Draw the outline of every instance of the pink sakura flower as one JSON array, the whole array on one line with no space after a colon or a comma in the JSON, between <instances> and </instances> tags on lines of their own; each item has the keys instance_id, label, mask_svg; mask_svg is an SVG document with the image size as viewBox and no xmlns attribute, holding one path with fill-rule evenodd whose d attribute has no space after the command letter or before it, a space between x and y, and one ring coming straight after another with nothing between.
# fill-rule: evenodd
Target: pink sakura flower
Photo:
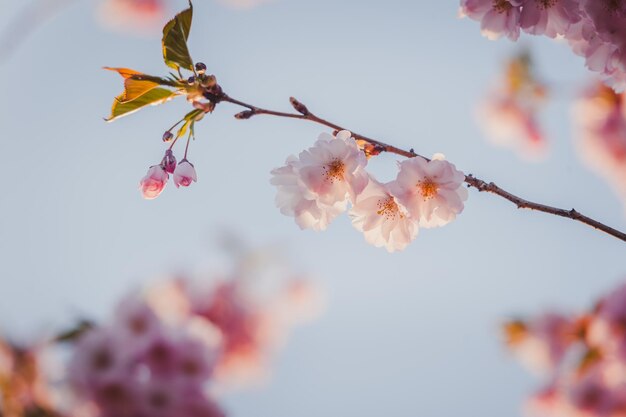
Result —
<instances>
[{"instance_id":1,"label":"pink sakura flower","mask_svg":"<svg viewBox=\"0 0 626 417\"><path fill-rule=\"evenodd\" d=\"M568 415L574 415L578 414L580 417L593 416L612 416L611 411L613 404L613 396L610 388L607 386L600 369L596 369L588 373L581 379L575 380L569 388L567 395L568 401L571 405L573 411Z\"/></svg>"},{"instance_id":2,"label":"pink sakura flower","mask_svg":"<svg viewBox=\"0 0 626 417\"><path fill-rule=\"evenodd\" d=\"M187 159L183 159L178 165L175 170L173 176L174 184L178 187L182 186L187 187L197 180L197 175L193 164L190 163Z\"/></svg>"},{"instance_id":3,"label":"pink sakura flower","mask_svg":"<svg viewBox=\"0 0 626 417\"><path fill-rule=\"evenodd\" d=\"M626 46L626 3L620 0L580 0L581 7L593 24L598 35L606 41L612 43L621 48Z\"/></svg>"},{"instance_id":4,"label":"pink sakura flower","mask_svg":"<svg viewBox=\"0 0 626 417\"><path fill-rule=\"evenodd\" d=\"M149 200L154 199L159 196L165 187L169 178L169 175L161 165L157 165L150 167L145 177L140 182L140 187L144 198Z\"/></svg>"},{"instance_id":5,"label":"pink sakura flower","mask_svg":"<svg viewBox=\"0 0 626 417\"><path fill-rule=\"evenodd\" d=\"M521 0L461 0L461 14L468 16L474 20L481 21L481 33L488 38L492 40L505 36L512 40L517 40L520 33L520 28Z\"/></svg>"},{"instance_id":6,"label":"pink sakura flower","mask_svg":"<svg viewBox=\"0 0 626 417\"><path fill-rule=\"evenodd\" d=\"M530 103L524 104L524 100L505 92L499 91L491 94L479 107L477 114L478 122L484 130L488 139L497 145L510 147L519 151L522 156L534 159L544 154L546 150L547 144L536 119L536 110L534 104Z\"/></svg>"},{"instance_id":7,"label":"pink sakura flower","mask_svg":"<svg viewBox=\"0 0 626 417\"><path fill-rule=\"evenodd\" d=\"M278 190L276 202L282 213L294 217L299 227L323 231L335 217L347 209L348 201L353 202L366 186L368 181L368 176L364 169L367 163L366 157L348 131L341 131L334 137L324 132L312 147L300 153L297 158L292 156L287 159L286 166L273 170L271 182Z\"/></svg>"},{"instance_id":8,"label":"pink sakura flower","mask_svg":"<svg viewBox=\"0 0 626 417\"><path fill-rule=\"evenodd\" d=\"M587 341L589 345L598 349L606 356L613 358L617 358L622 361L626 360L626 285L622 285L603 299L602 299L593 315L587 331Z\"/></svg>"},{"instance_id":9,"label":"pink sakura flower","mask_svg":"<svg viewBox=\"0 0 626 417\"><path fill-rule=\"evenodd\" d=\"M563 315L548 312L528 322L512 322L507 325L507 336L510 348L527 367L540 374L553 372L560 364L569 348L575 340L575 326L573 322Z\"/></svg>"},{"instance_id":10,"label":"pink sakura flower","mask_svg":"<svg viewBox=\"0 0 626 417\"><path fill-rule=\"evenodd\" d=\"M617 94L609 88L599 84L588 90L576 103L574 109L574 118L579 138L578 142L579 153L586 163L606 179L626 203L626 109L624 95Z\"/></svg>"},{"instance_id":11,"label":"pink sakura flower","mask_svg":"<svg viewBox=\"0 0 626 417\"><path fill-rule=\"evenodd\" d=\"M350 212L353 226L358 230L363 232L367 242L377 247L384 247L390 252L403 249L418 235L418 221L409 216L407 210L401 205L385 186L371 177L368 184L358 197Z\"/></svg>"},{"instance_id":12,"label":"pink sakura flower","mask_svg":"<svg viewBox=\"0 0 626 417\"><path fill-rule=\"evenodd\" d=\"M525 404L526 415L532 416L553 417L572 417L570 408L566 399L556 383L553 383L542 389L531 396Z\"/></svg>"},{"instance_id":13,"label":"pink sakura flower","mask_svg":"<svg viewBox=\"0 0 626 417\"><path fill-rule=\"evenodd\" d=\"M406 208L409 215L414 219L419 222L419 226L428 228L442 226L454 220L458 214L463 211L464 203L468 196L467 190L463 186L465 175L456 169L454 165L444 160L442 155L436 155L432 161L428 161L420 156L406 160L399 164L400 170L396 180L388 185L389 190L399 204Z\"/></svg>"},{"instance_id":14,"label":"pink sakura flower","mask_svg":"<svg viewBox=\"0 0 626 417\"><path fill-rule=\"evenodd\" d=\"M565 35L569 30L571 25L576 23L581 20L580 6L578 0L526 0L523 5L520 18L520 25L523 30L534 35L545 35L554 39L557 35Z\"/></svg>"},{"instance_id":15,"label":"pink sakura flower","mask_svg":"<svg viewBox=\"0 0 626 417\"><path fill-rule=\"evenodd\" d=\"M104 0L99 9L99 17L103 24L114 30L124 30L148 34L157 31L160 24L165 20L165 7L164 0Z\"/></svg>"},{"instance_id":16,"label":"pink sakura flower","mask_svg":"<svg viewBox=\"0 0 626 417\"><path fill-rule=\"evenodd\" d=\"M161 331L161 324L153 311L147 304L139 294L134 293L123 298L121 302L116 307L114 315L114 325L121 337L128 343L147 343Z\"/></svg>"}]
</instances>

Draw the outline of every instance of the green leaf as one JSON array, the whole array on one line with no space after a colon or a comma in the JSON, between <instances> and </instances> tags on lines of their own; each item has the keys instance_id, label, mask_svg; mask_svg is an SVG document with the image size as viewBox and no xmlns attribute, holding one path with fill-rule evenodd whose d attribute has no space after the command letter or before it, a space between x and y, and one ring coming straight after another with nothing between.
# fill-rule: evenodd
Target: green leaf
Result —
<instances>
[{"instance_id":1,"label":"green leaf","mask_svg":"<svg viewBox=\"0 0 626 417\"><path fill-rule=\"evenodd\" d=\"M188 113L183 118L184 122L175 135L175 140L182 136L186 133L189 128L192 135L194 132L194 126L196 119L199 115L203 114L203 110L194 109Z\"/></svg>"},{"instance_id":2,"label":"green leaf","mask_svg":"<svg viewBox=\"0 0 626 417\"><path fill-rule=\"evenodd\" d=\"M130 114L148 105L157 105L169 100L178 94L177 92L162 88L154 88L142 95L130 101L124 101L125 93L115 98L111 111L110 117L105 121L112 121L123 116Z\"/></svg>"},{"instance_id":3,"label":"green leaf","mask_svg":"<svg viewBox=\"0 0 626 417\"><path fill-rule=\"evenodd\" d=\"M188 49L187 42L191 28L193 13L193 7L190 0L189 8L176 15L174 19L170 20L164 27L163 32L162 44L164 61L168 66L177 70L182 68L193 71L193 62Z\"/></svg>"}]
</instances>

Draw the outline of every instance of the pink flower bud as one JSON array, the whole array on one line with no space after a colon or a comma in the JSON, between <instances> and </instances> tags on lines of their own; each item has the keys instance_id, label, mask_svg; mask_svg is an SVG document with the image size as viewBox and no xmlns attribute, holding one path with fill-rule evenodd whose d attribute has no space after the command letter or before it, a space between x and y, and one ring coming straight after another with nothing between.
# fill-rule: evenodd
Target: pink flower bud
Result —
<instances>
[{"instance_id":1,"label":"pink flower bud","mask_svg":"<svg viewBox=\"0 0 626 417\"><path fill-rule=\"evenodd\" d=\"M149 168L148 172L145 177L141 180L140 185L143 197L150 200L158 197L165 187L169 177L169 175L161 165L156 165Z\"/></svg>"},{"instance_id":2,"label":"pink flower bud","mask_svg":"<svg viewBox=\"0 0 626 417\"><path fill-rule=\"evenodd\" d=\"M163 159L161 163L161 165L167 173L174 173L175 169L177 165L177 161L176 158L171 150L167 150Z\"/></svg>"},{"instance_id":3,"label":"pink flower bud","mask_svg":"<svg viewBox=\"0 0 626 417\"><path fill-rule=\"evenodd\" d=\"M178 165L175 170L174 175L174 184L178 187L182 186L187 188L193 182L197 181L197 177L194 165L184 158Z\"/></svg>"}]
</instances>

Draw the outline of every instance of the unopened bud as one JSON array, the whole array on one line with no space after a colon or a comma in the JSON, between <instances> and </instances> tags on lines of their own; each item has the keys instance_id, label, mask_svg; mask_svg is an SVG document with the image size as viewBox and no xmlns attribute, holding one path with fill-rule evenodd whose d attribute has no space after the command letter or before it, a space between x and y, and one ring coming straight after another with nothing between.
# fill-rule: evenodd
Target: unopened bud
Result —
<instances>
[{"instance_id":1,"label":"unopened bud","mask_svg":"<svg viewBox=\"0 0 626 417\"><path fill-rule=\"evenodd\" d=\"M172 140L173 139L173 135L171 131L167 131L163 134L163 138L162 138L164 142L168 142Z\"/></svg>"},{"instance_id":2,"label":"unopened bud","mask_svg":"<svg viewBox=\"0 0 626 417\"><path fill-rule=\"evenodd\" d=\"M196 77L193 76L189 77L187 81L189 85L193 85L195 82L195 78Z\"/></svg>"},{"instance_id":3,"label":"unopened bud","mask_svg":"<svg viewBox=\"0 0 626 417\"><path fill-rule=\"evenodd\" d=\"M199 62L195 64L195 66L196 72L199 74L203 74L205 73L207 68L205 64L201 62Z\"/></svg>"},{"instance_id":4,"label":"unopened bud","mask_svg":"<svg viewBox=\"0 0 626 417\"><path fill-rule=\"evenodd\" d=\"M242 120L248 119L255 115L255 112L251 110L245 110L235 115L235 118Z\"/></svg>"},{"instance_id":5,"label":"unopened bud","mask_svg":"<svg viewBox=\"0 0 626 417\"><path fill-rule=\"evenodd\" d=\"M304 115L308 115L310 113L309 112L306 106L293 97L290 97L290 102L294 109L300 113Z\"/></svg>"},{"instance_id":6,"label":"unopened bud","mask_svg":"<svg viewBox=\"0 0 626 417\"><path fill-rule=\"evenodd\" d=\"M208 75L207 77L206 75L201 78L201 85L206 88L209 88L215 86L217 82L216 79L217 78L213 75Z\"/></svg>"},{"instance_id":7,"label":"unopened bud","mask_svg":"<svg viewBox=\"0 0 626 417\"><path fill-rule=\"evenodd\" d=\"M177 162L176 158L173 153L172 150L167 150L161 163L162 166L165 171L169 173L173 173L176 168Z\"/></svg>"}]
</instances>

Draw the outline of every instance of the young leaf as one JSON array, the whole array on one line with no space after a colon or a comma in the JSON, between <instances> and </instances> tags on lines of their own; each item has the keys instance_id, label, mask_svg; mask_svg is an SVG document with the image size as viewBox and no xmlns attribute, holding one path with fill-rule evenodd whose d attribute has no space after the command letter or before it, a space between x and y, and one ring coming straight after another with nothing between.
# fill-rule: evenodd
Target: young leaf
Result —
<instances>
[{"instance_id":1,"label":"young leaf","mask_svg":"<svg viewBox=\"0 0 626 417\"><path fill-rule=\"evenodd\" d=\"M177 92L161 88L154 88L142 95L130 101L124 101L124 93L121 95L115 98L112 108L110 117L104 120L108 121L112 121L123 116L130 114L148 105L157 105L169 100L178 94Z\"/></svg>"},{"instance_id":2,"label":"young leaf","mask_svg":"<svg viewBox=\"0 0 626 417\"><path fill-rule=\"evenodd\" d=\"M187 42L191 28L193 13L193 7L190 0L189 8L176 15L174 19L170 20L164 27L163 32L162 44L164 60L168 66L178 71L180 67L192 71L194 70L193 62L188 49Z\"/></svg>"}]
</instances>

